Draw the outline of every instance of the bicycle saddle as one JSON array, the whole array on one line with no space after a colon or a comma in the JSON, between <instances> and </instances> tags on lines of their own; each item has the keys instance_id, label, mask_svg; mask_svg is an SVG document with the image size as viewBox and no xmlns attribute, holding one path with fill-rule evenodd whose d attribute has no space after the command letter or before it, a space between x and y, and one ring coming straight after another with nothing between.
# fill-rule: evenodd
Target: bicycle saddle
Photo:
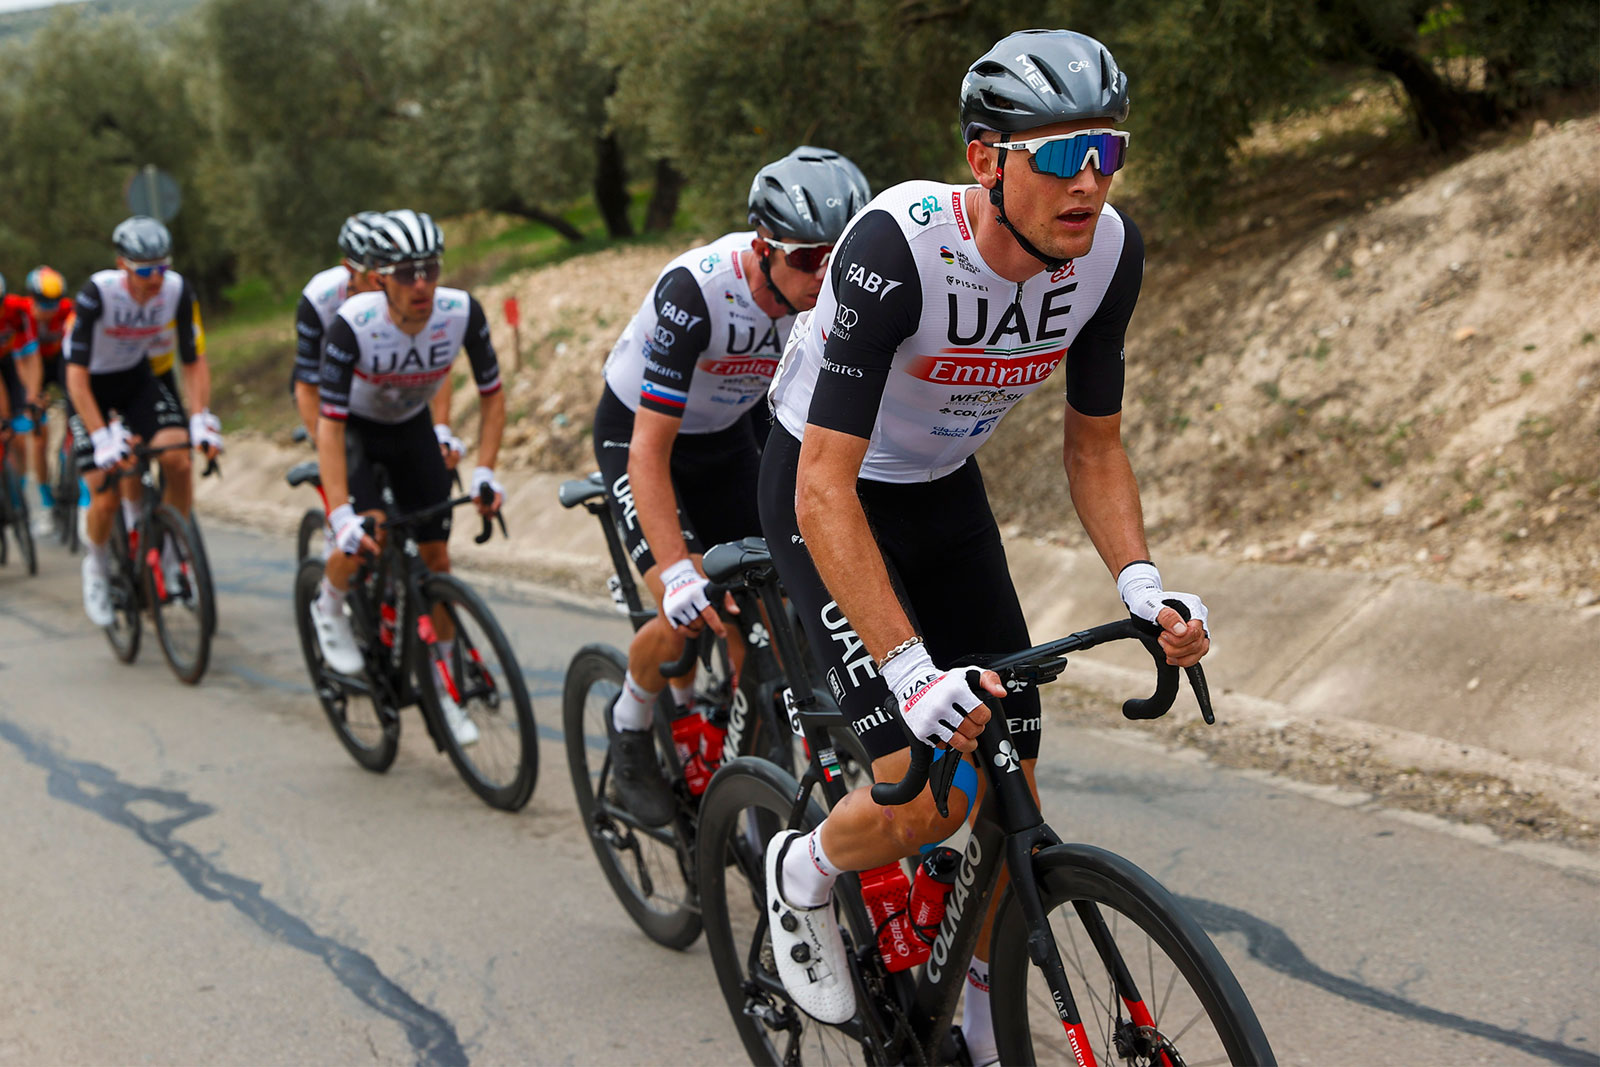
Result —
<instances>
[{"instance_id":1,"label":"bicycle saddle","mask_svg":"<svg viewBox=\"0 0 1600 1067\"><path fill-rule=\"evenodd\" d=\"M569 480L561 484L558 490L558 498L563 508L571 508L604 495L605 489L600 472L593 472L587 478Z\"/></svg>"},{"instance_id":2,"label":"bicycle saddle","mask_svg":"<svg viewBox=\"0 0 1600 1067\"><path fill-rule=\"evenodd\" d=\"M290 486L297 487L308 482L320 486L320 475L318 461L314 460L307 460L293 466L286 474L286 480Z\"/></svg>"},{"instance_id":3,"label":"bicycle saddle","mask_svg":"<svg viewBox=\"0 0 1600 1067\"><path fill-rule=\"evenodd\" d=\"M704 573L710 581L723 585L737 584L748 573L772 566L772 562L766 540L760 537L748 537L740 541L722 543L712 547L703 557Z\"/></svg>"}]
</instances>

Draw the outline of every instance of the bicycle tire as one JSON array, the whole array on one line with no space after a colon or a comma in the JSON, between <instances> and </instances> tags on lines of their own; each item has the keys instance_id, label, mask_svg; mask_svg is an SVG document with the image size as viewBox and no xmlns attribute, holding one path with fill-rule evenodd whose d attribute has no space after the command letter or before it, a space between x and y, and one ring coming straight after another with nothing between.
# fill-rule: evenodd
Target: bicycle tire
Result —
<instances>
[{"instance_id":1,"label":"bicycle tire","mask_svg":"<svg viewBox=\"0 0 1600 1067\"><path fill-rule=\"evenodd\" d=\"M437 699L438 673L426 659L430 647L419 642L414 666L419 696L428 706L444 749L465 783L489 806L506 811L517 811L526 805L535 787L538 770L537 726L521 669L507 638L482 596L452 574L431 574L422 582L419 619L429 618L432 606L444 605L456 627L453 677L463 698L460 705L480 732L477 742L464 748L446 724ZM496 664L484 662L491 654Z\"/></svg>"},{"instance_id":2,"label":"bicycle tire","mask_svg":"<svg viewBox=\"0 0 1600 1067\"><path fill-rule=\"evenodd\" d=\"M185 684L196 685L208 667L214 626L210 611L215 598L210 590L210 574L197 545L193 526L173 508L164 504L157 507L146 524L150 539L140 550L145 554L145 595L152 609L156 631L163 653L175 675ZM164 576L168 546L178 559L178 588L171 588ZM189 640L184 622L194 623L195 635Z\"/></svg>"},{"instance_id":3,"label":"bicycle tire","mask_svg":"<svg viewBox=\"0 0 1600 1067\"><path fill-rule=\"evenodd\" d=\"M79 505L79 480L75 461L71 451L63 447L58 450L57 476L54 491L55 497L52 513L57 540L75 554L81 547L77 525Z\"/></svg>"},{"instance_id":4,"label":"bicycle tire","mask_svg":"<svg viewBox=\"0 0 1600 1067\"><path fill-rule=\"evenodd\" d=\"M728 762L717 772L702 799L698 848L698 890L707 946L730 1015L753 1065L774 1065L800 1062L865 1063L873 1061L866 1046L839 1028L816 1021L790 1002L778 977L766 925L764 846L771 836L786 826L799 788L793 776L769 761L745 757ZM800 829L810 830L825 818L821 807L812 799ZM753 976L746 969L753 959L762 972ZM846 891L846 883L841 881L838 891ZM814 1048L816 1056L802 1054Z\"/></svg>"},{"instance_id":5,"label":"bicycle tire","mask_svg":"<svg viewBox=\"0 0 1600 1067\"><path fill-rule=\"evenodd\" d=\"M310 508L302 515L296 537L296 563L302 562L312 556L312 544L318 545L317 559L323 558L322 548L325 516L320 508Z\"/></svg>"},{"instance_id":6,"label":"bicycle tire","mask_svg":"<svg viewBox=\"0 0 1600 1067\"><path fill-rule=\"evenodd\" d=\"M23 488L19 482L16 500L18 505L12 510L12 521L21 557L29 576L36 576L38 572L37 551L31 525L31 516Z\"/></svg>"},{"instance_id":7,"label":"bicycle tire","mask_svg":"<svg viewBox=\"0 0 1600 1067\"><path fill-rule=\"evenodd\" d=\"M1202 928L1156 880L1128 860L1093 846L1066 843L1042 850L1033 857L1041 892L1077 1007L1098 1063L1219 1062L1264 1067L1277 1063L1256 1015L1233 973ZM1042 973L1030 966L1025 923L1013 882L1002 899L991 939L991 996L1000 1061L1009 1064L1075 1062ZM1134 1026L1133 1014L1111 988L1110 970L1087 933L1090 908L1101 916L1151 1015L1144 1027ZM1120 1055L1113 1050L1119 1026L1125 1040L1144 1043Z\"/></svg>"},{"instance_id":8,"label":"bicycle tire","mask_svg":"<svg viewBox=\"0 0 1600 1067\"><path fill-rule=\"evenodd\" d=\"M698 939L702 927L693 887L688 883L675 825L655 830L637 829L616 815L623 810L611 795L596 796L595 785L609 770L608 714L628 668L624 654L607 645L591 644L579 649L567 669L563 686L563 728L569 769L582 825L604 874L625 910L647 936L667 948L684 949ZM683 888L678 898L654 891L658 880Z\"/></svg>"},{"instance_id":9,"label":"bicycle tire","mask_svg":"<svg viewBox=\"0 0 1600 1067\"><path fill-rule=\"evenodd\" d=\"M199 587L204 599L205 615L208 625L208 637L215 636L219 618L215 591L206 543L201 532L197 514L191 510L188 522L192 532L195 551L195 563L197 571L204 574Z\"/></svg>"},{"instance_id":10,"label":"bicycle tire","mask_svg":"<svg viewBox=\"0 0 1600 1067\"><path fill-rule=\"evenodd\" d=\"M329 722L342 745L360 767L374 773L383 773L391 767L399 750L400 725L399 710L383 704L375 692L364 699L371 703L372 715L353 723L348 711L352 698L362 700L362 696L348 692L327 676L310 612L313 600L319 595L324 561L309 558L297 569L294 590L294 609L302 652L314 690Z\"/></svg>"},{"instance_id":11,"label":"bicycle tire","mask_svg":"<svg viewBox=\"0 0 1600 1067\"><path fill-rule=\"evenodd\" d=\"M113 612L113 622L103 629L117 659L126 664L134 663L140 648L142 600L136 565L131 557L125 521L120 506L114 510L108 552L109 573L107 577Z\"/></svg>"}]
</instances>

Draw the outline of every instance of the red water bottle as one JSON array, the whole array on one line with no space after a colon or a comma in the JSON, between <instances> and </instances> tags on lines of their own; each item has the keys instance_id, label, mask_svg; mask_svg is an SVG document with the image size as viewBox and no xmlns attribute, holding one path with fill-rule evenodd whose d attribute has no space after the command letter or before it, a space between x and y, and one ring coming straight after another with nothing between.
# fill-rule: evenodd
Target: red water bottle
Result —
<instances>
[{"instance_id":1,"label":"red water bottle","mask_svg":"<svg viewBox=\"0 0 1600 1067\"><path fill-rule=\"evenodd\" d=\"M914 881L910 890L907 909L913 928L922 940L931 944L945 913L947 899L952 890L959 870L961 854L958 850L940 845L926 854L916 868Z\"/></svg>"},{"instance_id":2,"label":"red water bottle","mask_svg":"<svg viewBox=\"0 0 1600 1067\"><path fill-rule=\"evenodd\" d=\"M924 962L928 958L929 948L913 933L906 910L911 886L899 861L858 873L862 894L870 919L878 933L879 951L889 972L897 972Z\"/></svg>"}]
</instances>

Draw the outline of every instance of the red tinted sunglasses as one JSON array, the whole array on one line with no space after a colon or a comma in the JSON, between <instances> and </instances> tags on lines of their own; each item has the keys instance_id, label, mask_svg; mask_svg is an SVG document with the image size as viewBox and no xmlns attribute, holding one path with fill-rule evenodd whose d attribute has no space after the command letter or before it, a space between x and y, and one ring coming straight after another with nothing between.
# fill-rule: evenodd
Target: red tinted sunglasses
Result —
<instances>
[{"instance_id":1,"label":"red tinted sunglasses","mask_svg":"<svg viewBox=\"0 0 1600 1067\"><path fill-rule=\"evenodd\" d=\"M804 273L815 273L825 265L834 247L832 243L820 244L804 244L780 241L775 239L767 239L766 243L781 251L788 266L797 271Z\"/></svg>"}]
</instances>

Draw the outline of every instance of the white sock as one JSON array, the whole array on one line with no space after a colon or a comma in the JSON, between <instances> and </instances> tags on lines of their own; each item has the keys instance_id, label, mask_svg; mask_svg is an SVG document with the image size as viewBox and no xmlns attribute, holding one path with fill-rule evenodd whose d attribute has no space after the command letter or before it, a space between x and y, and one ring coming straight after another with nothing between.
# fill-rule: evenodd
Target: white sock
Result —
<instances>
[{"instance_id":1,"label":"white sock","mask_svg":"<svg viewBox=\"0 0 1600 1067\"><path fill-rule=\"evenodd\" d=\"M139 508L136 502L124 498L120 501L126 528L131 532L138 521Z\"/></svg>"},{"instance_id":2,"label":"white sock","mask_svg":"<svg viewBox=\"0 0 1600 1067\"><path fill-rule=\"evenodd\" d=\"M617 729L642 730L649 728L653 718L652 711L655 695L644 690L629 672L626 676L624 686L617 700L613 714L613 721Z\"/></svg>"},{"instance_id":3,"label":"white sock","mask_svg":"<svg viewBox=\"0 0 1600 1067\"><path fill-rule=\"evenodd\" d=\"M334 587L325 576L321 581L318 608L323 614L329 616L338 614L341 610L347 593Z\"/></svg>"},{"instance_id":4,"label":"white sock","mask_svg":"<svg viewBox=\"0 0 1600 1067\"><path fill-rule=\"evenodd\" d=\"M674 683L670 684L673 699L676 705L681 708L686 708L692 705L694 692L694 684L692 680L686 684L681 685Z\"/></svg>"},{"instance_id":5,"label":"white sock","mask_svg":"<svg viewBox=\"0 0 1600 1067\"><path fill-rule=\"evenodd\" d=\"M820 906L828 902L834 882L843 871L826 856L820 841L821 826L805 835L792 840L783 858L781 870L782 892L788 903L796 907L807 908Z\"/></svg>"},{"instance_id":6,"label":"white sock","mask_svg":"<svg viewBox=\"0 0 1600 1067\"><path fill-rule=\"evenodd\" d=\"M109 567L109 542L97 544L91 541L88 545L89 558L93 561L100 574L104 575L108 573Z\"/></svg>"},{"instance_id":7,"label":"white sock","mask_svg":"<svg viewBox=\"0 0 1600 1067\"><path fill-rule=\"evenodd\" d=\"M990 968L987 962L973 959L968 971L962 1022L962 1033L973 1063L979 1067L996 1062L998 1057L990 1006Z\"/></svg>"}]
</instances>

